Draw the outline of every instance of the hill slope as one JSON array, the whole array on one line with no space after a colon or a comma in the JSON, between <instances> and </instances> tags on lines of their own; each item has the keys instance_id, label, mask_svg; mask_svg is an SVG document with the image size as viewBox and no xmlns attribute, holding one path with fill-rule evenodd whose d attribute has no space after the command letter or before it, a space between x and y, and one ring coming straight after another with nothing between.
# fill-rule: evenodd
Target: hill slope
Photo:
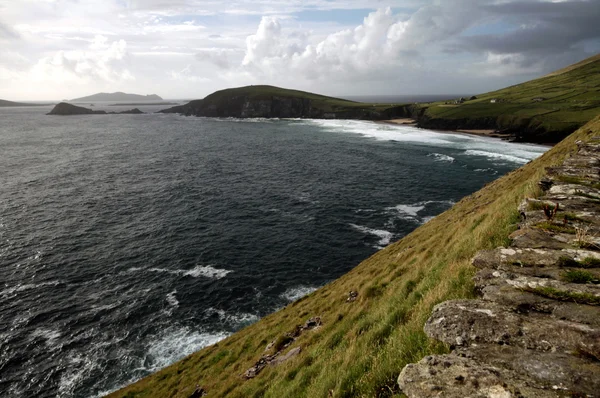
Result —
<instances>
[{"instance_id":1,"label":"hill slope","mask_svg":"<svg viewBox=\"0 0 600 398\"><path fill-rule=\"evenodd\" d=\"M413 106L407 111L418 119L419 126L426 128L451 129L494 129L516 135L518 139L533 142L557 142L587 122L600 113L600 54L573 65L537 79L503 89L479 95L476 99L457 104L441 102Z\"/></svg>"},{"instance_id":2,"label":"hill slope","mask_svg":"<svg viewBox=\"0 0 600 398\"><path fill-rule=\"evenodd\" d=\"M517 207L524 197L538 193L537 182L547 166L559 164L566 155L575 150L575 141L600 136L600 118L596 118L538 159L488 185L481 190L463 199L452 208L366 260L341 278L214 345L206 348L122 390L112 393L111 397L200 397L205 392L212 397L348 397L352 396L387 397L399 395L396 379L404 366L430 354L448 352L447 346L427 338L422 328L435 304L449 299L473 297L471 257L479 250L505 245L519 218ZM262 362L281 363L266 366L258 373Z\"/></svg>"},{"instance_id":3,"label":"hill slope","mask_svg":"<svg viewBox=\"0 0 600 398\"><path fill-rule=\"evenodd\" d=\"M358 119L375 120L388 119L399 115L403 111L401 107L388 104L372 104L362 103L295 90L287 89L264 85L226 89L216 92L203 99L192 101L184 105L162 110L161 113L180 113L185 115L219 117L258 118L313 118L336 119Z\"/></svg>"},{"instance_id":4,"label":"hill slope","mask_svg":"<svg viewBox=\"0 0 600 398\"><path fill-rule=\"evenodd\" d=\"M17 102L9 101L0 99L0 107L16 107L35 106L44 106L44 104L21 103Z\"/></svg>"},{"instance_id":5,"label":"hill slope","mask_svg":"<svg viewBox=\"0 0 600 398\"><path fill-rule=\"evenodd\" d=\"M162 101L161 97L155 94L147 95L130 94L121 92L116 92L112 93L99 93L88 96L77 98L70 101L75 102L80 102L103 101Z\"/></svg>"}]
</instances>

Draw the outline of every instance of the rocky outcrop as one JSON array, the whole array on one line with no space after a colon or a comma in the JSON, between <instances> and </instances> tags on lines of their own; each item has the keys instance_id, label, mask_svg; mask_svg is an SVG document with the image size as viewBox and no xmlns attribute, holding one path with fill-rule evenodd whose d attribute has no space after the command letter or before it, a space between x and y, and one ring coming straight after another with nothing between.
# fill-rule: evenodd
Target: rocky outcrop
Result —
<instances>
[{"instance_id":1,"label":"rocky outcrop","mask_svg":"<svg viewBox=\"0 0 600 398\"><path fill-rule=\"evenodd\" d=\"M61 102L54 107L47 115L58 115L62 116L79 115L83 115L100 114L104 115L109 114L142 114L145 113L136 108L129 110L118 112L108 112L100 110L94 110L69 104L70 103Z\"/></svg>"},{"instance_id":2,"label":"rocky outcrop","mask_svg":"<svg viewBox=\"0 0 600 398\"><path fill-rule=\"evenodd\" d=\"M561 167L550 168L540 185L546 191L541 198L527 199L518 207L521 218L518 231L512 235L512 246L477 252L472 264L479 270L474 278L475 288L481 298L474 300L452 300L437 305L423 328L428 336L448 344L454 350L451 354L428 356L417 363L406 365L397 380L403 393L412 398L444 397L448 398L479 397L600 397L600 241L597 237L600 230L600 142L580 143L577 154L566 160Z\"/></svg>"}]
</instances>

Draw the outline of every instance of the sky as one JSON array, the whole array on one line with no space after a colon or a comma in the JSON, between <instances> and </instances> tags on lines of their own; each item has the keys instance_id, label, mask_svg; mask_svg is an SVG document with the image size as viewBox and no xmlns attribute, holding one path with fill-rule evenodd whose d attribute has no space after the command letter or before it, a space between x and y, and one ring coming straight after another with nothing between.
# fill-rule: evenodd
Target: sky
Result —
<instances>
[{"instance_id":1,"label":"sky","mask_svg":"<svg viewBox=\"0 0 600 398\"><path fill-rule=\"evenodd\" d=\"M489 91L535 78L600 52L600 0L193 0L0 0L0 98L12 100L53 100L68 99L100 92L122 91L140 94L157 94L167 99L186 99L201 98L219 89L255 84L268 84L332 95L387 95L474 94Z\"/></svg>"}]
</instances>

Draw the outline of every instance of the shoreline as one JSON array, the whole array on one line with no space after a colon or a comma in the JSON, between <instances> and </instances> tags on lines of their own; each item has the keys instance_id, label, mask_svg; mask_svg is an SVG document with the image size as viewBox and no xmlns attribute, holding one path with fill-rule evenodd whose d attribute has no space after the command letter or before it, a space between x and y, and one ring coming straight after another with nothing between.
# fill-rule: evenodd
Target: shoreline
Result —
<instances>
[{"instance_id":1,"label":"shoreline","mask_svg":"<svg viewBox=\"0 0 600 398\"><path fill-rule=\"evenodd\" d=\"M435 129L434 131L442 133L457 133L469 135L480 136L494 138L498 138L504 140L509 140L512 136L501 134L497 130L493 129L468 129L446 130L441 130ZM418 127L418 123L417 120L410 118L400 118L396 119L384 120L375 121L375 123L381 124L385 124L399 126L405 126Z\"/></svg>"}]
</instances>

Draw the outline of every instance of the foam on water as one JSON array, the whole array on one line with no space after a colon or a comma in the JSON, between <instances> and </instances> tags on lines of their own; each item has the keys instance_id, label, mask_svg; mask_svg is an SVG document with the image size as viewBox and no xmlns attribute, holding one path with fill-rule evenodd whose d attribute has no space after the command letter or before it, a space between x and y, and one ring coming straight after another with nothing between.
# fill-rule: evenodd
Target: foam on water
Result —
<instances>
[{"instance_id":1,"label":"foam on water","mask_svg":"<svg viewBox=\"0 0 600 398\"><path fill-rule=\"evenodd\" d=\"M388 245L393 237L393 233L385 230L375 229L367 227L354 224L351 223L350 226L360 232L376 236L380 239L374 247L379 249L383 248Z\"/></svg>"},{"instance_id":2,"label":"foam on water","mask_svg":"<svg viewBox=\"0 0 600 398\"><path fill-rule=\"evenodd\" d=\"M236 313L232 314L225 311L221 309L217 309L210 306L205 312L208 316L217 315L220 320L225 322L236 327L248 325L253 323L259 320L259 316L254 314L244 313Z\"/></svg>"},{"instance_id":3,"label":"foam on water","mask_svg":"<svg viewBox=\"0 0 600 398\"><path fill-rule=\"evenodd\" d=\"M317 290L319 288L311 286L305 286L301 285L287 289L284 293L281 294L281 297L289 302L293 302Z\"/></svg>"},{"instance_id":4,"label":"foam on water","mask_svg":"<svg viewBox=\"0 0 600 398\"><path fill-rule=\"evenodd\" d=\"M161 268L152 268L148 269L149 272L166 273L174 275L184 276L188 276L196 278L201 277L205 277L215 279L219 279L223 278L228 274L233 271L229 270L215 268L211 265L204 266L199 265L189 270L185 270L177 269L173 270ZM130 268L129 271L139 271L142 269L136 268Z\"/></svg>"},{"instance_id":5,"label":"foam on water","mask_svg":"<svg viewBox=\"0 0 600 398\"><path fill-rule=\"evenodd\" d=\"M392 207L388 207L384 209L386 212L391 213L394 217L411 221L416 221L422 224L428 221L434 217L426 216L422 216L418 213L420 213L427 208L427 206L434 204L442 205L445 207L450 207L456 203L453 201L448 200L446 201L423 201L412 204L400 204Z\"/></svg>"},{"instance_id":6,"label":"foam on water","mask_svg":"<svg viewBox=\"0 0 600 398\"><path fill-rule=\"evenodd\" d=\"M46 328L39 328L34 330L31 334L31 336L35 338L37 337L41 337L47 340L46 341L47 346L51 347L55 345L56 340L60 338L61 334L62 333L60 331Z\"/></svg>"},{"instance_id":7,"label":"foam on water","mask_svg":"<svg viewBox=\"0 0 600 398\"><path fill-rule=\"evenodd\" d=\"M229 333L211 333L194 331L186 327L180 328L173 328L166 330L154 340L149 343L146 352L146 370L153 372L157 371L205 347L216 343L228 337Z\"/></svg>"},{"instance_id":8,"label":"foam on water","mask_svg":"<svg viewBox=\"0 0 600 398\"><path fill-rule=\"evenodd\" d=\"M179 302L176 297L177 290L175 290L166 295L166 300L170 306L171 305L173 307L177 307L179 306Z\"/></svg>"},{"instance_id":9,"label":"foam on water","mask_svg":"<svg viewBox=\"0 0 600 398\"><path fill-rule=\"evenodd\" d=\"M36 289L49 286L55 286L59 285L62 281L51 281L47 282L43 282L38 284L20 284L16 286L11 287L4 290L0 291L0 296L9 295L29 290Z\"/></svg>"},{"instance_id":10,"label":"foam on water","mask_svg":"<svg viewBox=\"0 0 600 398\"><path fill-rule=\"evenodd\" d=\"M467 155L478 156L482 156L493 159L499 159L501 160L525 164L532 159L507 154L490 152L481 150L466 150L465 153Z\"/></svg>"},{"instance_id":11,"label":"foam on water","mask_svg":"<svg viewBox=\"0 0 600 398\"><path fill-rule=\"evenodd\" d=\"M545 152L548 148L544 146L527 144L511 143L494 138L446 132L438 132L422 129L412 126L379 124L371 122L340 120L309 120L305 123L313 124L331 132L356 134L382 141L409 142L416 145L432 146L462 150L465 156L484 156L514 163L522 164L536 158ZM434 152L431 156L437 161L443 161L450 162L452 157Z\"/></svg>"},{"instance_id":12,"label":"foam on water","mask_svg":"<svg viewBox=\"0 0 600 398\"><path fill-rule=\"evenodd\" d=\"M447 162L451 163L455 161L455 158L452 157L447 155L436 153L432 153L428 154L429 157L433 157L435 161L446 162Z\"/></svg>"}]
</instances>

